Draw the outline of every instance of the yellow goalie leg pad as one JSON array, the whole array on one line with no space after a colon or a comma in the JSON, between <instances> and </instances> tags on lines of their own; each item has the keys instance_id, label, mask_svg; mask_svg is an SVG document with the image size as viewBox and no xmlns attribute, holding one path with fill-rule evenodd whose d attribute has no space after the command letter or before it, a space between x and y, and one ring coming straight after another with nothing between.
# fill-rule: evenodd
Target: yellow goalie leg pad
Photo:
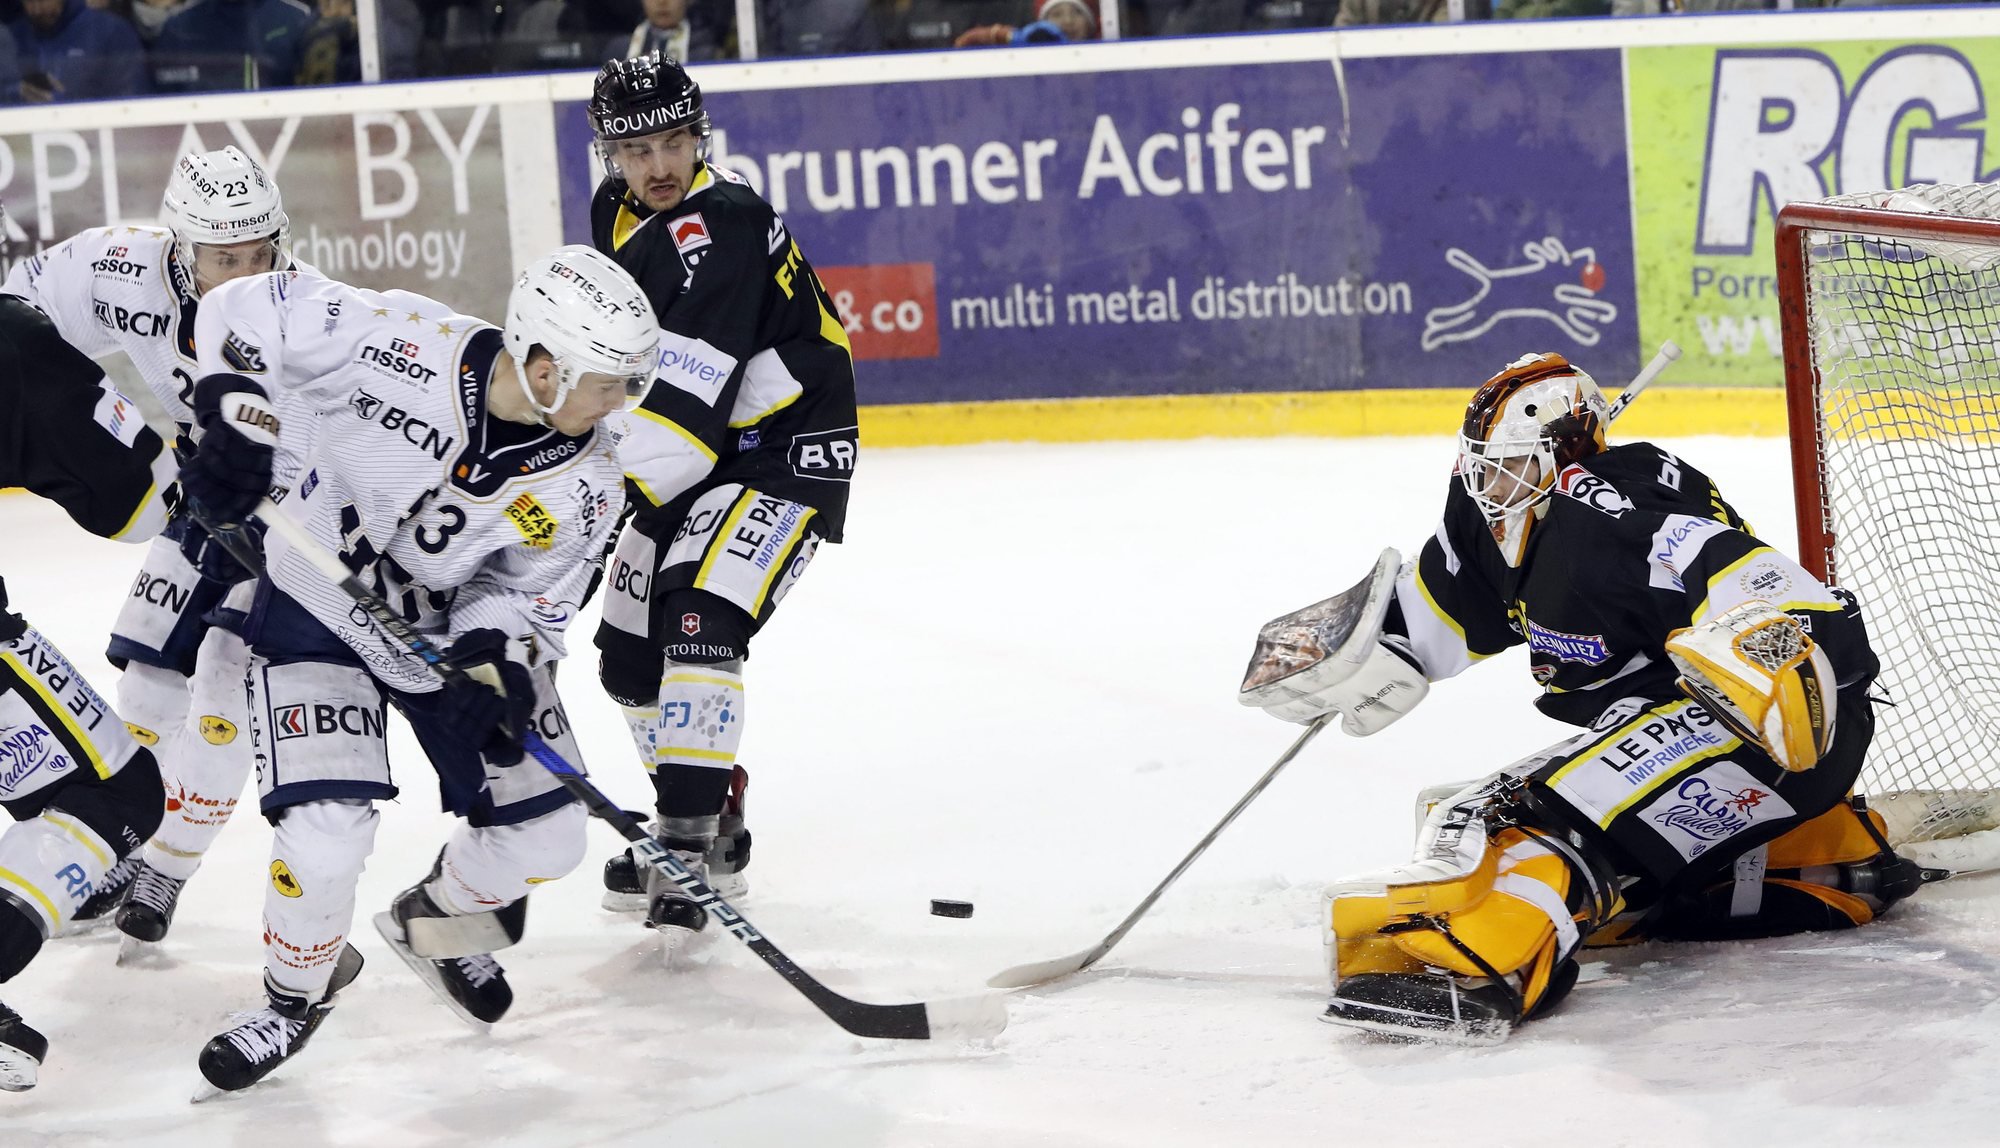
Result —
<instances>
[{"instance_id":1,"label":"yellow goalie leg pad","mask_svg":"<svg viewBox=\"0 0 2000 1148\"><path fill-rule=\"evenodd\" d=\"M1823 865L1835 865L1868 861L1883 852L1880 842L1868 833L1861 820L1863 816L1870 818L1877 833L1885 832L1881 815L1871 810L1863 814L1843 800L1827 812L1794 828L1769 844L1766 865L1771 870L1800 869Z\"/></svg>"},{"instance_id":2,"label":"yellow goalie leg pad","mask_svg":"<svg viewBox=\"0 0 2000 1148\"><path fill-rule=\"evenodd\" d=\"M1527 1007L1533 1007L1559 954L1575 950L1579 940L1575 919L1565 903L1572 878L1567 862L1518 830L1507 829L1493 839L1493 851L1499 853L1497 872L1489 893L1473 904L1444 914L1450 939L1438 930L1418 929L1392 934L1398 948L1422 963L1472 977L1485 977L1487 972L1465 952L1467 948L1500 975L1522 973L1526 983L1540 982L1534 993L1523 993Z\"/></svg>"}]
</instances>

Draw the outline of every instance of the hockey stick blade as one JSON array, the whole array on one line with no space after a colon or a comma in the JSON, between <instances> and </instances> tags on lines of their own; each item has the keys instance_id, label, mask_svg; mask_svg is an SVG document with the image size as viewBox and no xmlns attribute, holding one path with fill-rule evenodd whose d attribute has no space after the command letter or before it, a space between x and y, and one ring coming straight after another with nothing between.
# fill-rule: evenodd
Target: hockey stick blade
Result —
<instances>
[{"instance_id":1,"label":"hockey stick blade","mask_svg":"<svg viewBox=\"0 0 2000 1148\"><path fill-rule=\"evenodd\" d=\"M833 991L797 965L714 890L643 829L638 820L610 801L597 787L530 729L522 746L595 816L609 824L631 843L635 857L671 881L728 928L732 934L839 1026L858 1037L918 1040L959 1036L992 1036L1003 1030L1007 1021L1004 1003L992 996L990 1005L970 1006L963 998L893 1005L859 1002ZM381 625L382 629L423 660L431 671L446 681L463 680L464 672L367 589L303 527L266 499L258 507L257 516Z\"/></svg>"},{"instance_id":2,"label":"hockey stick blade","mask_svg":"<svg viewBox=\"0 0 2000 1148\"><path fill-rule=\"evenodd\" d=\"M1100 959L1122 940L1168 889L1245 809L1329 722L1329 717L1323 716L1312 721L1292 744L1208 833L1118 926L1094 947L1070 956L1011 967L993 975L987 982L989 987L1006 989L1032 987L1082 971Z\"/></svg>"}]
</instances>

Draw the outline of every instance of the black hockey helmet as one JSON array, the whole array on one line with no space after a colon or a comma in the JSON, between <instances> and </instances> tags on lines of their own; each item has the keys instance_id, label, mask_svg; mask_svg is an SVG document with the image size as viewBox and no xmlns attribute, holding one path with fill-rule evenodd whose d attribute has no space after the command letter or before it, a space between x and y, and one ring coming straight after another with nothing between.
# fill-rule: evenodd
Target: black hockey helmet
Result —
<instances>
[{"instance_id":1,"label":"black hockey helmet","mask_svg":"<svg viewBox=\"0 0 2000 1148\"><path fill-rule=\"evenodd\" d=\"M643 56L606 62L597 75L588 109L589 120L598 143L655 134L679 128L689 128L701 143L704 159L710 128L700 88L680 64L657 50Z\"/></svg>"}]
</instances>

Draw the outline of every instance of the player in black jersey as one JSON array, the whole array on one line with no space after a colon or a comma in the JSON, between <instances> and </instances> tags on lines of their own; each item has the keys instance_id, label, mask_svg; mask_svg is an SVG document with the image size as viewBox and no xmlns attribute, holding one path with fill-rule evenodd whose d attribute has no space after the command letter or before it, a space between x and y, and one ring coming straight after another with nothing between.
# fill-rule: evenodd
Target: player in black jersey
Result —
<instances>
[{"instance_id":1,"label":"player in black jersey","mask_svg":"<svg viewBox=\"0 0 2000 1148\"><path fill-rule=\"evenodd\" d=\"M4 583L0 583L0 806L17 822L0 835L0 983L28 966L46 939L66 924L112 867L149 837L161 819L165 793L152 754L132 738L112 708L45 637L9 609ZM103 537L141 543L157 535L169 517L164 497L175 477L171 457L159 437L144 425L137 406L108 385L96 363L64 342L49 320L22 299L0 295L0 487L18 486L58 503L83 528ZM14 1011L0 1004L0 1089L19 1092L34 1086L49 1043ZM9 556L32 562L32 548L14 546Z\"/></svg>"},{"instance_id":2,"label":"player in black jersey","mask_svg":"<svg viewBox=\"0 0 2000 1148\"><path fill-rule=\"evenodd\" d=\"M655 54L605 64L588 111L607 173L592 202L593 244L629 270L650 299L664 331L659 373L619 444L635 513L608 565L603 623L597 635L604 686L626 713L633 740L657 790L658 836L727 896L741 895L750 839L740 820L744 773L736 763L744 712L742 667L751 641L823 542L839 542L858 444L852 354L828 294L776 212L738 176L708 163L709 125L699 88L678 64ZM700 909L673 890L643 885L628 853L606 863L607 908L648 908L648 924L663 928L669 954L706 920Z\"/></svg>"},{"instance_id":3,"label":"player in black jersey","mask_svg":"<svg viewBox=\"0 0 2000 1148\"><path fill-rule=\"evenodd\" d=\"M1593 380L1558 355L1528 355L1483 384L1468 408L1442 524L1409 565L1390 550L1354 591L1266 626L1241 699L1298 723L1339 716L1349 734L1372 734L1410 710L1435 682L1513 646L1527 644L1542 712L1587 731L1477 782L1426 791L1427 817L1412 864L1328 888L1333 995L1325 1020L1392 1035L1487 1043L1558 1003L1575 980L1580 947L1632 940L1749 937L1863 925L1916 887L1925 873L1890 851L1878 817L1848 800L1873 732L1868 688L1878 670L1857 603L1757 538L1701 471L1649 442L1606 445L1607 405Z\"/></svg>"}]
</instances>

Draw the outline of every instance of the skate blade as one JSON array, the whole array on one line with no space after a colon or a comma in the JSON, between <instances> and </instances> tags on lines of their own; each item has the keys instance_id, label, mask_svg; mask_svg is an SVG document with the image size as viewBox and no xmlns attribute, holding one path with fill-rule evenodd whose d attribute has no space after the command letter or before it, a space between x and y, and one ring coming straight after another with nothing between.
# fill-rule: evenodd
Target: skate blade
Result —
<instances>
[{"instance_id":1,"label":"skate blade","mask_svg":"<svg viewBox=\"0 0 2000 1148\"><path fill-rule=\"evenodd\" d=\"M11 1092L23 1092L33 1089L38 1082L39 1061L10 1046L0 1045L0 1091Z\"/></svg>"},{"instance_id":2,"label":"skate blade","mask_svg":"<svg viewBox=\"0 0 2000 1148\"><path fill-rule=\"evenodd\" d=\"M490 1033L492 1024L474 1016L448 992L437 978L435 967L429 960L414 953L403 938L401 926L390 912L384 911L373 916L375 927L384 940L438 1000L476 1032L484 1034Z\"/></svg>"},{"instance_id":3,"label":"skate blade","mask_svg":"<svg viewBox=\"0 0 2000 1148\"><path fill-rule=\"evenodd\" d=\"M693 957L705 947L698 942L708 930L693 931L671 926L650 926L658 935L661 941L660 958L662 965L669 970L682 971L695 964Z\"/></svg>"},{"instance_id":4,"label":"skate blade","mask_svg":"<svg viewBox=\"0 0 2000 1148\"><path fill-rule=\"evenodd\" d=\"M202 1077L190 1096L189 1101L191 1105L204 1103L231 1094L227 1091L219 1088Z\"/></svg>"},{"instance_id":5,"label":"skate blade","mask_svg":"<svg viewBox=\"0 0 2000 1148\"><path fill-rule=\"evenodd\" d=\"M1351 1013L1341 1014L1328 1011L1319 1017L1322 1021L1336 1026L1358 1030L1376 1038L1398 1043L1447 1045L1458 1047L1492 1047L1503 1043L1511 1033L1513 1026L1503 1023L1468 1023L1435 1027L1419 1027L1403 1022L1372 1019Z\"/></svg>"},{"instance_id":6,"label":"skate blade","mask_svg":"<svg viewBox=\"0 0 2000 1148\"><path fill-rule=\"evenodd\" d=\"M121 934L116 964L121 967L133 967L160 963L164 956L159 943L146 941L127 935Z\"/></svg>"},{"instance_id":7,"label":"skate blade","mask_svg":"<svg viewBox=\"0 0 2000 1148\"><path fill-rule=\"evenodd\" d=\"M71 920L54 935L58 938L66 938L81 937L101 933L113 923L113 913L107 913L96 917L80 920Z\"/></svg>"},{"instance_id":8,"label":"skate blade","mask_svg":"<svg viewBox=\"0 0 2000 1148\"><path fill-rule=\"evenodd\" d=\"M649 900L645 893L622 893L606 890L603 895L600 904L604 910L615 913L643 913L648 908Z\"/></svg>"}]
</instances>

